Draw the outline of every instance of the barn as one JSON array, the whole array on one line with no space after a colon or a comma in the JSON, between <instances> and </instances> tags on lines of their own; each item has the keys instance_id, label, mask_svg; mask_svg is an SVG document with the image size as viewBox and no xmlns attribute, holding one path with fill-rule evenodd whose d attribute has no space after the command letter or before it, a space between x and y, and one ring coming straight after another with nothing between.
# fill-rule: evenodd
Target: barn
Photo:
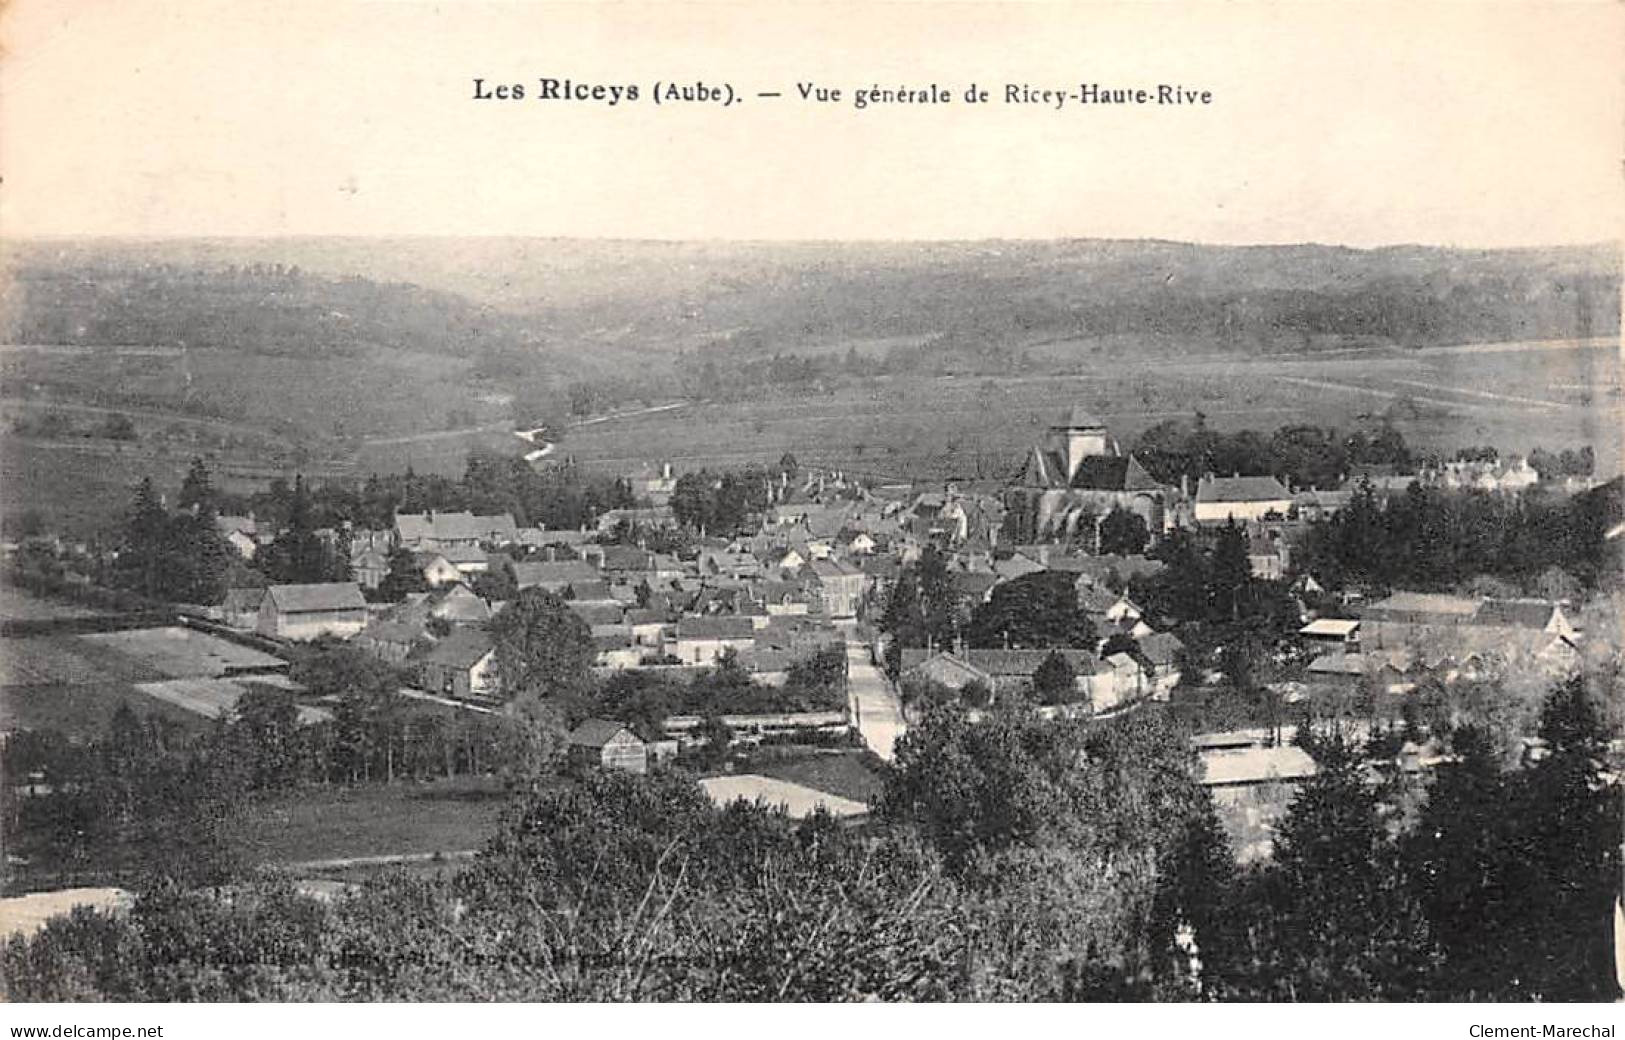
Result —
<instances>
[{"instance_id":1,"label":"barn","mask_svg":"<svg viewBox=\"0 0 1625 1040\"><path fill-rule=\"evenodd\" d=\"M639 774L647 773L648 767L648 746L622 723L600 719L588 719L569 734L568 758L571 765L577 768L595 767L620 769Z\"/></svg>"},{"instance_id":2,"label":"barn","mask_svg":"<svg viewBox=\"0 0 1625 1040\"><path fill-rule=\"evenodd\" d=\"M311 640L327 634L346 639L360 632L368 622L367 605L358 585L353 582L277 585L267 588L261 602L256 629L263 636L292 640Z\"/></svg>"}]
</instances>

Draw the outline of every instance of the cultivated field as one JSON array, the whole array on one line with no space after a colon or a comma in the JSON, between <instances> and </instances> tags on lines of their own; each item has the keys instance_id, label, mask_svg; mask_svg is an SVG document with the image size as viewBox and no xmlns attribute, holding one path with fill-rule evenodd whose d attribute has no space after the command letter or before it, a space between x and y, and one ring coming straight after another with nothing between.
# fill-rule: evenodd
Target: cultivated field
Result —
<instances>
[{"instance_id":1,"label":"cultivated field","mask_svg":"<svg viewBox=\"0 0 1625 1040\"><path fill-rule=\"evenodd\" d=\"M669 458L684 469L774 461L789 450L800 460L900 479L1007 475L1052 418L1074 403L1098 413L1125 444L1156 422L1202 412L1213 429L1270 431L1286 423L1311 423L1351 429L1390 418L1416 448L1449 451L1468 444L1490 443L1510 452L1593 445L1603 475L1619 473L1622 406L1619 353L1609 346L1531 346L1494 350L1373 351L1327 358L1301 356L1147 364L1107 362L1096 372L1060 376L885 378L820 394L705 404L570 430L561 451L590 464L614 470L651 457Z\"/></svg>"},{"instance_id":2,"label":"cultivated field","mask_svg":"<svg viewBox=\"0 0 1625 1040\"><path fill-rule=\"evenodd\" d=\"M136 629L82 636L83 640L93 645L107 647L144 664L167 678L213 677L248 668L272 668L285 664L281 659L267 653L237 644L211 634L180 626L169 626L160 628Z\"/></svg>"},{"instance_id":3,"label":"cultivated field","mask_svg":"<svg viewBox=\"0 0 1625 1040\"><path fill-rule=\"evenodd\" d=\"M136 684L137 689L148 696L208 719L216 719L228 716L236 709L238 703L252 686L259 685L287 689L290 684L261 682L257 676L255 681L242 681L219 678L182 678ZM332 712L322 708L302 705L297 709L300 723L315 723L332 718Z\"/></svg>"},{"instance_id":4,"label":"cultivated field","mask_svg":"<svg viewBox=\"0 0 1625 1040\"><path fill-rule=\"evenodd\" d=\"M282 663L277 658L201 633L181 628L157 628L88 635L51 635L0 640L0 728L56 729L73 736L100 736L121 703L140 713L198 726L234 706L245 682L278 681L281 677L269 676L220 685L216 678L230 668L273 666ZM34 600L15 590L13 597L25 605Z\"/></svg>"},{"instance_id":5,"label":"cultivated field","mask_svg":"<svg viewBox=\"0 0 1625 1040\"><path fill-rule=\"evenodd\" d=\"M143 693L135 684L161 680L164 676L148 665L108 647L100 647L77 636L59 635L0 640L0 729L56 729L70 736L85 737L105 735L108 723L121 704L127 704L139 714L153 714L169 720L195 726L203 725L204 717Z\"/></svg>"}]
</instances>

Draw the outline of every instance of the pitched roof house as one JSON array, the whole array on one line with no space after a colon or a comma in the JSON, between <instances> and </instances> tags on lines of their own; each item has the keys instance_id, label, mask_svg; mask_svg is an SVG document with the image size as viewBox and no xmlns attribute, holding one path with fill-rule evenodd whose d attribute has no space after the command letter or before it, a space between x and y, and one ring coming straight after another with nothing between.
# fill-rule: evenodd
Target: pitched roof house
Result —
<instances>
[{"instance_id":1,"label":"pitched roof house","mask_svg":"<svg viewBox=\"0 0 1625 1040\"><path fill-rule=\"evenodd\" d=\"M494 697L499 691L500 685L496 671L494 649L490 636L481 629L466 627L457 629L420 654L416 661L420 680L426 690L447 696L461 699Z\"/></svg>"},{"instance_id":2,"label":"pitched roof house","mask_svg":"<svg viewBox=\"0 0 1625 1040\"><path fill-rule=\"evenodd\" d=\"M587 719L569 734L567 755L570 763L578 768L588 767L617 768L640 774L648 771L648 750L646 744L622 723L601 719Z\"/></svg>"},{"instance_id":3,"label":"pitched roof house","mask_svg":"<svg viewBox=\"0 0 1625 1040\"><path fill-rule=\"evenodd\" d=\"M326 634L347 638L361 631L369 621L366 602L358 585L353 582L277 585L268 587L261 602L256 629L263 636L294 640L310 640Z\"/></svg>"},{"instance_id":4,"label":"pitched roof house","mask_svg":"<svg viewBox=\"0 0 1625 1040\"><path fill-rule=\"evenodd\" d=\"M558 594L575 582L592 582L601 580L602 574L589 563L578 560L553 562L522 562L514 564L513 569L516 586L521 590L533 587L539 587Z\"/></svg>"},{"instance_id":5,"label":"pitched roof house","mask_svg":"<svg viewBox=\"0 0 1625 1040\"><path fill-rule=\"evenodd\" d=\"M1199 523L1222 523L1231 519L1239 521L1262 519L1272 514L1285 517L1292 506L1292 494L1273 476L1243 476L1219 477L1208 475L1199 481L1194 503L1194 518Z\"/></svg>"},{"instance_id":6,"label":"pitched roof house","mask_svg":"<svg viewBox=\"0 0 1625 1040\"><path fill-rule=\"evenodd\" d=\"M517 527L511 514L476 515L466 511L453 512L399 513L395 515L395 532L398 544L410 548L445 548L453 546L478 546L482 541L503 544L517 541Z\"/></svg>"}]
</instances>

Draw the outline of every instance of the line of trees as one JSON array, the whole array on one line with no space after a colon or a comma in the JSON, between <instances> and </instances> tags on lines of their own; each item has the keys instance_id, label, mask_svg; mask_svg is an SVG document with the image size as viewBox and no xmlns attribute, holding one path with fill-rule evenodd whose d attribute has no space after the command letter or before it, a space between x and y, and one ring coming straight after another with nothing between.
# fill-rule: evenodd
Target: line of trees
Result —
<instances>
[{"instance_id":1,"label":"line of trees","mask_svg":"<svg viewBox=\"0 0 1625 1040\"><path fill-rule=\"evenodd\" d=\"M1312 527L1305 544L1302 566L1328 587L1363 586L1380 589L1398 585L1421 590L1450 590L1480 576L1495 576L1543 593L1542 580L1559 590L1567 579L1589 589L1618 572L1618 556L1606 539L1608 530L1625 518L1621 481L1617 480L1571 497L1505 496L1412 485L1405 494L1380 500L1368 483L1360 484L1348 505L1333 517Z\"/></svg>"},{"instance_id":2,"label":"line of trees","mask_svg":"<svg viewBox=\"0 0 1625 1040\"><path fill-rule=\"evenodd\" d=\"M311 520L316 527L337 528L346 525L379 531L392 527L395 514L469 510L482 515L509 512L520 526L542 525L550 529L578 529L592 524L604 510L633 505L630 487L623 479L590 473L567 458L540 469L515 456L478 452L469 454L461 478L417 473L409 468L405 473L369 476L365 481L328 481L305 488ZM277 526L287 523L296 505L297 485L277 478L262 493L217 496L220 512L255 516L259 522Z\"/></svg>"},{"instance_id":3,"label":"line of trees","mask_svg":"<svg viewBox=\"0 0 1625 1040\"><path fill-rule=\"evenodd\" d=\"M1136 441L1133 452L1158 479L1175 485L1183 478L1193 483L1206 474L1274 475L1298 487L1337 487L1354 466L1384 466L1411 473L1420 461L1397 429L1385 421L1373 431L1358 430L1345 434L1334 428L1303 424L1283 425L1267 436L1251 429L1227 433L1208 428L1204 414L1197 410L1192 420L1168 419L1145 430Z\"/></svg>"}]
</instances>

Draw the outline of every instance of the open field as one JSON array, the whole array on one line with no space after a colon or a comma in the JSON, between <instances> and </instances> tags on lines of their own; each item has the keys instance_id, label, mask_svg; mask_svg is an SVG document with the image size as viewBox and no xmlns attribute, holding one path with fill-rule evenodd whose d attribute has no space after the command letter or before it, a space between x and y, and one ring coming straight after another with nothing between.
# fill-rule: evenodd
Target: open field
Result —
<instances>
[{"instance_id":1,"label":"open field","mask_svg":"<svg viewBox=\"0 0 1625 1040\"><path fill-rule=\"evenodd\" d=\"M0 583L0 621L28 621L94 617L101 613L93 608L70 602L63 602L46 599L13 585Z\"/></svg>"},{"instance_id":2,"label":"open field","mask_svg":"<svg viewBox=\"0 0 1625 1040\"><path fill-rule=\"evenodd\" d=\"M83 640L94 645L107 647L148 666L167 678L213 677L248 668L273 668L286 664L281 659L266 653L234 643L211 634L180 626L169 626L160 628L134 629L83 636Z\"/></svg>"},{"instance_id":3,"label":"open field","mask_svg":"<svg viewBox=\"0 0 1625 1040\"><path fill-rule=\"evenodd\" d=\"M229 716L242 698L253 686L272 685L257 681L266 677L256 677L250 680L192 677L136 684L136 688L145 695L208 719L217 719ZM324 708L302 705L297 708L299 722L309 724L332 719L332 712ZM279 688L288 689L288 684L278 684Z\"/></svg>"},{"instance_id":4,"label":"open field","mask_svg":"<svg viewBox=\"0 0 1625 1040\"><path fill-rule=\"evenodd\" d=\"M112 349L68 352L11 351L0 354L0 385L26 390L30 400L52 399L128 411L159 410L211 426L223 434L296 438L406 433L445 425L450 412L461 410L492 420L500 413L467 384L468 362L459 359L374 346L357 356L311 357L274 356L223 349L202 349L170 354L126 354Z\"/></svg>"},{"instance_id":5,"label":"open field","mask_svg":"<svg viewBox=\"0 0 1625 1040\"><path fill-rule=\"evenodd\" d=\"M814 752L791 760L755 763L751 767L754 772L764 776L797 784L859 803L868 804L879 796L883 783L882 777L865 764L857 752L823 753Z\"/></svg>"},{"instance_id":6,"label":"open field","mask_svg":"<svg viewBox=\"0 0 1625 1040\"><path fill-rule=\"evenodd\" d=\"M1006 477L1020 465L1022 454L1057 413L1076 403L1096 411L1125 445L1157 421L1189 418L1199 409L1213 428L1270 430L1287 423L1313 423L1351 429L1390 418L1416 449L1450 452L1470 444L1492 444L1509 453L1592 445L1602 476L1621 472L1620 430L1625 421L1619 352L1610 346L1485 345L1405 351L1380 349L1309 355L1178 361L1102 361L1095 369L1062 375L881 377L802 395L764 393L737 401L703 402L615 416L569 428L558 454L612 472L660 457L685 470L775 461L788 450L800 460L893 480ZM110 524L143 475L165 488L177 487L192 454L178 446L86 441L46 441L0 436L0 484L30 489L3 502L10 516L33 508L79 532ZM459 475L471 449L517 454L525 445L494 420L460 431L440 432L433 412L427 430L352 441L353 455L343 466L229 456L211 458L219 486L234 493L256 490L272 477L301 471L315 479L407 470Z\"/></svg>"},{"instance_id":7,"label":"open field","mask_svg":"<svg viewBox=\"0 0 1625 1040\"><path fill-rule=\"evenodd\" d=\"M71 736L86 737L104 735L108 722L121 704L127 704L139 714L151 714L195 727L206 722L197 714L142 692L135 684L162 680L166 676L152 667L111 647L97 645L80 636L58 635L0 640L0 728L57 729Z\"/></svg>"},{"instance_id":8,"label":"open field","mask_svg":"<svg viewBox=\"0 0 1625 1040\"><path fill-rule=\"evenodd\" d=\"M811 815L820 807L841 818L861 815L868 812L868 805L791 782L755 774L741 774L705 778L700 781L701 786L719 809L740 800L752 803L760 802L770 807L783 806L791 818L798 819Z\"/></svg>"},{"instance_id":9,"label":"open field","mask_svg":"<svg viewBox=\"0 0 1625 1040\"><path fill-rule=\"evenodd\" d=\"M1593 445L1603 474L1620 472L1620 425L1625 416L1616 350L1573 346L1500 352L1371 352L1327 358L1301 356L1157 364L1107 363L1097 372L1063 376L884 378L815 395L705 404L571 430L561 450L585 462L611 470L657 456L689 468L773 461L789 450L800 460L902 479L1008 475L1020 462L1022 451L1059 412L1075 403L1095 411L1126 444L1151 424L1201 411L1213 428L1271 430L1286 423L1311 423L1348 429L1373 424L1386 415L1419 449L1447 451L1469 444L1491 443L1508 452ZM654 445L678 446L661 453Z\"/></svg>"},{"instance_id":10,"label":"open field","mask_svg":"<svg viewBox=\"0 0 1625 1040\"><path fill-rule=\"evenodd\" d=\"M216 486L229 493L249 493L261 490L277 475L291 480L297 472L314 479L353 475L350 469L337 470L325 464L298 465L291 461L278 467L261 458L234 455L224 456L160 446L103 441L50 441L0 434L0 487L19 491L0 495L0 510L8 519L35 512L45 519L49 527L64 534L89 535L116 525L132 501L134 488L144 478L151 478L156 486L169 492L178 488L195 454L208 458Z\"/></svg>"},{"instance_id":11,"label":"open field","mask_svg":"<svg viewBox=\"0 0 1625 1040\"><path fill-rule=\"evenodd\" d=\"M454 853L481 848L496 828L507 795L493 778L462 778L425 784L368 785L355 787L309 787L244 802L229 822L222 837L248 866L274 867L324 861L420 854ZM138 864L137 850L121 846L93 865L69 866L46 834L25 835L14 852L27 862L12 864L6 886L10 893L74 885L114 883ZM358 877L401 866L363 865L312 872L329 877ZM425 861L409 869L432 873L442 865Z\"/></svg>"},{"instance_id":12,"label":"open field","mask_svg":"<svg viewBox=\"0 0 1625 1040\"><path fill-rule=\"evenodd\" d=\"M480 848L494 830L507 796L499 782L491 778L460 778L425 783L305 789L254 803L236 824L232 837L254 863L271 864L410 853L452 852Z\"/></svg>"}]
</instances>

